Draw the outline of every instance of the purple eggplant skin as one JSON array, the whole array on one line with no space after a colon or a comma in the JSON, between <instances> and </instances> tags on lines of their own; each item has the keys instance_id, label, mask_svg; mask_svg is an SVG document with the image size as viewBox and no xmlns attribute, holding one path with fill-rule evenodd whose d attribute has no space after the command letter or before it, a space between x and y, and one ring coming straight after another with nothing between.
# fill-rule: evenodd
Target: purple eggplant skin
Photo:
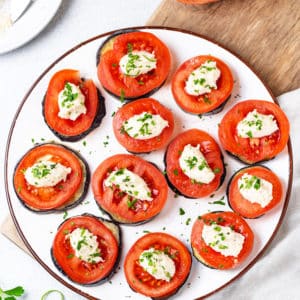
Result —
<instances>
[{"instance_id":1,"label":"purple eggplant skin","mask_svg":"<svg viewBox=\"0 0 300 300\"><path fill-rule=\"evenodd\" d=\"M78 135L70 136L72 135L64 135L50 127L48 123L46 122L45 113L45 96L42 102L42 111L45 123L47 124L48 128L52 131L54 135L58 137L61 141L74 142L78 141L82 139L95 129L100 126L101 123L106 114L105 102L105 98L102 95L98 88L97 87L98 101L98 109L92 124L90 128ZM84 81L84 78L81 79Z\"/></svg>"},{"instance_id":2,"label":"purple eggplant skin","mask_svg":"<svg viewBox=\"0 0 300 300\"><path fill-rule=\"evenodd\" d=\"M27 205L24 201L19 195L18 191L16 190L14 185L13 184L15 192L15 193L23 206L33 212L43 214L65 211L74 207L81 203L85 198L89 187L91 174L90 173L90 169L88 164L84 158L77 152L66 146L58 143L50 142L52 143L45 143L37 144L23 155L20 159L15 168L14 173L15 174L17 167L23 158L24 157L26 156L28 152L37 147L43 146L49 144L53 144L58 145L65 148L69 151L76 155L82 167L84 176L83 179L82 183L79 190L73 198L67 203L64 206L53 209L45 210L38 210L32 207Z\"/></svg>"},{"instance_id":3,"label":"purple eggplant skin","mask_svg":"<svg viewBox=\"0 0 300 300\"><path fill-rule=\"evenodd\" d=\"M96 54L96 65L97 67L101 59L101 56L105 50L105 46L110 42L117 36L125 33L136 32L140 31L139 30L129 29L125 30L121 30L116 32L110 36L106 39L104 41L100 46ZM142 98L147 98L149 97L158 90L164 85L165 81L160 85L161 86L156 87L147 93L144 94L136 97L126 97L126 94L123 100L122 101L124 100L124 104L126 104L128 102L136 100ZM119 100L120 100L120 95L115 94L105 88L104 88L107 93L116 98Z\"/></svg>"},{"instance_id":4,"label":"purple eggplant skin","mask_svg":"<svg viewBox=\"0 0 300 300\"><path fill-rule=\"evenodd\" d=\"M166 160L166 154L168 150L168 147L164 155L165 173L164 171L165 177L170 188L175 194L182 196L188 199L197 199L199 198L190 197L179 191L171 182L168 177L166 170L167 165ZM223 165L223 169L224 171L221 177L220 183L217 189L218 190L222 185L225 179L227 171L226 172L226 168L223 155L221 157Z\"/></svg>"},{"instance_id":5,"label":"purple eggplant skin","mask_svg":"<svg viewBox=\"0 0 300 300\"><path fill-rule=\"evenodd\" d=\"M111 271L106 277L101 279L101 280L88 284L81 284L79 285L86 286L96 286L104 283L108 281L115 274L120 262L122 247L122 232L120 227L119 224L114 222L115 221L105 219L88 213L85 213L80 216L87 216L95 218L106 224L110 224L106 227L110 226L114 227L116 232L110 231L116 236L118 243L118 256L114 265ZM59 271L70 280L77 284L80 284L78 283L73 281L63 270L57 262L53 254L53 247L51 247L50 252L51 257L54 264ZM58 228L59 229L63 224L66 220L60 224ZM73 218L77 217L75 216L76 217L71 217Z\"/></svg>"}]
</instances>

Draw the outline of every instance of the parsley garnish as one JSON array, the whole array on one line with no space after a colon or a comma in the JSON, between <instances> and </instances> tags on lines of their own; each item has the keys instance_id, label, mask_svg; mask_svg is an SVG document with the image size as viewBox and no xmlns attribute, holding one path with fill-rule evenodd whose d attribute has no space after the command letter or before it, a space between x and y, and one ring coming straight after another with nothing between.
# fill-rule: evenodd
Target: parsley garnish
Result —
<instances>
[{"instance_id":1,"label":"parsley garnish","mask_svg":"<svg viewBox=\"0 0 300 300\"><path fill-rule=\"evenodd\" d=\"M184 161L187 163L187 164L189 168L189 169L193 169L197 163L198 161L197 157L193 156L194 157L190 157Z\"/></svg>"},{"instance_id":2,"label":"parsley garnish","mask_svg":"<svg viewBox=\"0 0 300 300\"><path fill-rule=\"evenodd\" d=\"M183 208L179 208L179 215L184 215L185 213L184 209Z\"/></svg>"},{"instance_id":3,"label":"parsley garnish","mask_svg":"<svg viewBox=\"0 0 300 300\"><path fill-rule=\"evenodd\" d=\"M73 104L72 102L78 97L78 93L74 93L72 92L72 88L70 84L70 83L67 82L65 85L63 93L64 98L61 104L64 107L70 108Z\"/></svg>"},{"instance_id":4,"label":"parsley garnish","mask_svg":"<svg viewBox=\"0 0 300 300\"><path fill-rule=\"evenodd\" d=\"M24 293L24 288L22 286L18 286L12 289L8 290L5 291L0 288L0 299L6 300L4 299L11 300L16 300L16 297L19 297L23 295Z\"/></svg>"}]
</instances>

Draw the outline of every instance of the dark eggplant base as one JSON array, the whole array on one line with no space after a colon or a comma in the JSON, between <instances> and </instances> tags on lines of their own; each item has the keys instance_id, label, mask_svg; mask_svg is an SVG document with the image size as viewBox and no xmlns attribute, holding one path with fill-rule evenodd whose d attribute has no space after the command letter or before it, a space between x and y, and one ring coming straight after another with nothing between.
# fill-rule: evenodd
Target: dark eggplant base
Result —
<instances>
[{"instance_id":1,"label":"dark eggplant base","mask_svg":"<svg viewBox=\"0 0 300 300\"><path fill-rule=\"evenodd\" d=\"M198 197L191 197L186 195L177 189L172 183L168 177L166 170L167 165L166 160L166 154L168 150L168 147L164 155L165 173L165 177L170 188L174 193L184 197L188 199L198 199ZM227 171L226 170L223 154L221 157L223 165L223 169L224 171L220 179L220 183L216 190L217 191L222 185L225 179Z\"/></svg>"},{"instance_id":2,"label":"dark eggplant base","mask_svg":"<svg viewBox=\"0 0 300 300\"><path fill-rule=\"evenodd\" d=\"M275 156L270 158L261 160L262 161L253 162L249 162L242 159L242 158L235 154L227 150L226 149L226 153L238 161L248 165L251 166L252 166L265 162L267 162L274 159L275 157Z\"/></svg>"},{"instance_id":3,"label":"dark eggplant base","mask_svg":"<svg viewBox=\"0 0 300 300\"><path fill-rule=\"evenodd\" d=\"M89 167L85 159L77 152L64 145L53 143L42 143L44 144L39 144L35 146L28 151L30 151L35 148L38 147L49 144L53 144L58 145L65 148L69 151L76 155L81 164L84 173L84 177L83 179L84 181L80 187L82 191L77 197L68 203L61 207L55 208L56 209L40 210L36 209L26 204L26 202L20 197L18 192L16 189L14 183L13 185L15 193L23 206L28 209L34 212L42 214L46 214L54 212L59 212L67 210L76 206L82 202L86 196L90 182L90 178L91 176ZM29 152L26 152L21 158L18 162L14 170L14 173L15 174L17 167L21 161L27 154Z\"/></svg>"},{"instance_id":4,"label":"dark eggplant base","mask_svg":"<svg viewBox=\"0 0 300 300\"><path fill-rule=\"evenodd\" d=\"M51 127L49 125L46 120L45 115L45 96L42 103L42 111L45 123L46 123L48 127L54 134L56 136L61 140L63 141L74 142L81 140L93 130L100 126L102 120L106 114L105 102L105 98L102 95L98 88L97 87L98 101L98 108L94 119L92 124L90 128L80 134L71 136L69 135L64 135L57 131Z\"/></svg>"},{"instance_id":5,"label":"dark eggplant base","mask_svg":"<svg viewBox=\"0 0 300 300\"><path fill-rule=\"evenodd\" d=\"M108 281L116 272L116 270L119 264L121 256L122 242L122 235L121 230L119 225L110 220L105 219L100 217L97 217L93 215L88 213L85 213L81 215L84 216L88 216L93 217L98 219L102 222L105 222L110 223L118 229L118 235L117 239L119 243L118 248L118 256L114 265L111 271L107 276L103 278L98 281L88 284L86 284L78 283L72 280L63 270L56 260L53 254L53 247L51 247L50 252L52 260L57 269L65 276L70 280L75 283L84 286L96 286L104 283ZM65 221L59 225L58 229L60 228Z\"/></svg>"},{"instance_id":6,"label":"dark eggplant base","mask_svg":"<svg viewBox=\"0 0 300 300\"><path fill-rule=\"evenodd\" d=\"M229 194L229 189L232 181L237 174L241 171L246 169L251 168L255 166L259 166L264 168L268 170L271 170L267 167L259 164L252 164L254 165L244 167L240 169L232 175L228 182L226 190L227 202L230 208L236 213L242 217L246 219L257 219L265 215L263 214L262 214L254 218L252 218L246 217L235 211L231 205Z\"/></svg>"}]
</instances>

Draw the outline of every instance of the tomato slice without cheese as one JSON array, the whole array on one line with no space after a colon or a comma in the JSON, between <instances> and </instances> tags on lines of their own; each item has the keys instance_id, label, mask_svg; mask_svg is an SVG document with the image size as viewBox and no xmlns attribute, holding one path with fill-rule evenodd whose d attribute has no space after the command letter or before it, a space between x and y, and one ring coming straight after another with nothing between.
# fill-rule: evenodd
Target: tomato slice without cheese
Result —
<instances>
[{"instance_id":1,"label":"tomato slice without cheese","mask_svg":"<svg viewBox=\"0 0 300 300\"><path fill-rule=\"evenodd\" d=\"M168 234L156 232L147 234L136 241L129 251L125 259L124 266L124 270L127 282L133 290L144 295L152 298L153 299L161 299L173 295L185 282L190 272L192 262L190 253L184 244L176 238ZM142 252L151 248L161 251L170 256L175 264L175 271L174 275L169 282L162 279L157 279L147 272L143 268L139 263L139 258Z\"/></svg>"},{"instance_id":2,"label":"tomato slice without cheese","mask_svg":"<svg viewBox=\"0 0 300 300\"><path fill-rule=\"evenodd\" d=\"M172 93L177 103L184 111L196 114L200 114L217 113L223 109L223 107L230 96L233 88L233 76L228 66L224 62L217 58L209 55L201 55L189 59L182 64L175 73L172 79ZM185 89L186 81L192 72L207 61L214 61L221 73L219 78L217 81L217 89L211 89L211 92L196 96L188 94Z\"/></svg>"},{"instance_id":3,"label":"tomato slice without cheese","mask_svg":"<svg viewBox=\"0 0 300 300\"><path fill-rule=\"evenodd\" d=\"M105 115L104 99L92 80L85 80L80 77L79 70L64 69L54 74L49 83L43 104L43 114L46 122L51 131L62 140L71 141L76 141L84 137L92 130L100 125L102 119ZM79 86L80 90L85 98L86 113L78 116L76 120L65 119L58 116L59 112L58 98L59 94L64 88L67 82Z\"/></svg>"},{"instance_id":4,"label":"tomato slice without cheese","mask_svg":"<svg viewBox=\"0 0 300 300\"><path fill-rule=\"evenodd\" d=\"M219 188L223 181L225 176L225 171L222 154L218 145L212 137L207 133L201 130L195 129L190 129L178 135L176 138L172 140L167 149L165 157L166 171L166 175L171 186L175 191L189 198L199 198L208 196ZM208 184L197 182L186 175L180 166L179 160L185 146L189 144L194 147L200 144L200 150L205 158L210 169L215 173L214 179Z\"/></svg>"},{"instance_id":5,"label":"tomato slice without cheese","mask_svg":"<svg viewBox=\"0 0 300 300\"><path fill-rule=\"evenodd\" d=\"M229 204L234 211L242 216L246 218L256 218L264 214L279 204L282 199L282 185L280 180L276 174L269 169L263 166L255 166L251 167L247 167L240 170L235 173L230 180L227 190L227 195ZM238 182L239 180L245 173L265 180L272 184L272 199L267 206L263 207L258 203L251 202L245 198L243 196L240 192Z\"/></svg>"},{"instance_id":6,"label":"tomato slice without cheese","mask_svg":"<svg viewBox=\"0 0 300 300\"><path fill-rule=\"evenodd\" d=\"M114 133L116 137L120 144L124 146L128 151L135 153L143 153L148 152L162 148L169 140L173 132L174 126L174 118L172 112L167 108L161 104L157 100L150 98L143 98L127 104L123 106L118 110L113 119L113 127ZM163 129L161 133L157 136L149 139L137 139L129 135L124 129L123 124L130 118L136 115L143 114L141 113L146 113L161 116L164 120L168 122L168 126Z\"/></svg>"},{"instance_id":7,"label":"tomato slice without cheese","mask_svg":"<svg viewBox=\"0 0 300 300\"><path fill-rule=\"evenodd\" d=\"M85 214L86 215L76 216L68 219L61 224L55 236L51 252L53 261L57 268L74 282L84 285L93 285L98 284L110 277L118 263L120 251L120 230L118 226L110 221L105 220L94 216ZM69 235L77 228L88 231L97 237L98 247L100 251L101 261L97 262L88 262L77 257L73 248L71 245Z\"/></svg>"},{"instance_id":8,"label":"tomato slice without cheese","mask_svg":"<svg viewBox=\"0 0 300 300\"><path fill-rule=\"evenodd\" d=\"M19 162L16 167L14 174L14 188L18 197L26 207L35 211L43 211L60 210L68 208L77 204L83 199L86 194L90 177L89 170L87 165L83 158L65 146L57 144L41 144L28 151ZM62 164L66 167L71 168L71 173L67 175L66 181L61 181L54 186L42 187L38 187L30 184L25 180L24 171L35 164L42 158L51 156L51 161Z\"/></svg>"},{"instance_id":9,"label":"tomato slice without cheese","mask_svg":"<svg viewBox=\"0 0 300 300\"><path fill-rule=\"evenodd\" d=\"M271 159L281 152L287 144L289 137L289 122L286 116L279 106L271 102L260 100L246 100L237 104L225 114L219 126L219 138L222 146L230 153L245 163L251 164ZM247 116L248 113L253 111L255 108L259 114L273 115L279 129L270 135L259 138L243 138L238 135L237 128L238 123Z\"/></svg>"},{"instance_id":10,"label":"tomato slice without cheese","mask_svg":"<svg viewBox=\"0 0 300 300\"><path fill-rule=\"evenodd\" d=\"M98 66L98 77L104 88L117 97L123 97L129 100L135 99L141 97L147 97L163 84L169 73L171 65L171 56L168 48L161 40L151 33L147 32L139 32L135 31L121 34L114 36L101 47L102 51L99 51L100 59ZM120 59L130 51L146 51L155 55L156 61L156 68L146 73L135 77L126 75L122 73L119 64Z\"/></svg>"},{"instance_id":11,"label":"tomato slice without cheese","mask_svg":"<svg viewBox=\"0 0 300 300\"><path fill-rule=\"evenodd\" d=\"M128 223L135 224L144 222L149 220L158 214L163 208L166 202L168 194L168 185L162 173L152 164L136 156L127 154L118 154L104 160L97 168L93 174L92 179L92 187L95 199L100 208L107 212L115 221L122 223ZM122 170L120 169L126 169L141 177L145 182L150 190L152 199L151 201L139 199L139 200L121 190L117 185L109 186L105 186L104 182L108 177L112 171Z\"/></svg>"},{"instance_id":12,"label":"tomato slice without cheese","mask_svg":"<svg viewBox=\"0 0 300 300\"><path fill-rule=\"evenodd\" d=\"M231 269L236 267L246 259L252 251L254 239L254 235L250 227L244 219L237 214L233 212L213 212L205 214L198 218L195 222L192 229L191 236L191 244L193 251L194 256L201 262L207 266L212 268L219 269ZM221 253L216 251L211 247L207 245L202 237L202 235L204 224L209 225L216 224L214 225L229 226L234 231L244 236L244 240L242 248L237 257L231 256L225 256Z\"/></svg>"}]
</instances>

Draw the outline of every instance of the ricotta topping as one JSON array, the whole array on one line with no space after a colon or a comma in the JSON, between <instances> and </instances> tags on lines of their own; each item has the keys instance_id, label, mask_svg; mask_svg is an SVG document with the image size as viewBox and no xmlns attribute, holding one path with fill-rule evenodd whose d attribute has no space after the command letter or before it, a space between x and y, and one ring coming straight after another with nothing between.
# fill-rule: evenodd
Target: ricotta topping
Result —
<instances>
[{"instance_id":1,"label":"ricotta topping","mask_svg":"<svg viewBox=\"0 0 300 300\"><path fill-rule=\"evenodd\" d=\"M188 78L185 85L185 91L190 95L197 96L202 95L206 93L210 93L212 89L217 89L217 81L219 78L221 74L220 70L216 67L216 62L211 60L208 60L205 62L191 73Z\"/></svg>"},{"instance_id":2,"label":"ricotta topping","mask_svg":"<svg viewBox=\"0 0 300 300\"><path fill-rule=\"evenodd\" d=\"M208 184L214 179L215 175L211 168L209 166L204 156L200 150L200 144L194 147L189 144L184 147L179 159L179 164L183 172L190 178L198 183L203 183Z\"/></svg>"},{"instance_id":3,"label":"ricotta topping","mask_svg":"<svg viewBox=\"0 0 300 300\"><path fill-rule=\"evenodd\" d=\"M168 282L171 280L174 275L176 270L174 261L166 254L162 251L158 250L153 249L155 248L151 248L149 249L144 251L140 254L139 259L139 263L142 268L151 275L158 280L164 280Z\"/></svg>"},{"instance_id":4,"label":"ricotta topping","mask_svg":"<svg viewBox=\"0 0 300 300\"><path fill-rule=\"evenodd\" d=\"M168 121L164 120L160 115L154 115L150 113L144 112L133 116L127 120L123 123L122 128L130 137L140 140L150 139L160 135L164 129L164 128L169 126Z\"/></svg>"},{"instance_id":5,"label":"ricotta topping","mask_svg":"<svg viewBox=\"0 0 300 300\"><path fill-rule=\"evenodd\" d=\"M38 187L51 187L57 185L60 181L66 181L67 175L71 173L72 169L61 164L56 162L51 161L51 156L49 157L41 158L40 160L30 167L25 170L24 175L26 180L28 184Z\"/></svg>"},{"instance_id":6,"label":"ricotta topping","mask_svg":"<svg viewBox=\"0 0 300 300\"><path fill-rule=\"evenodd\" d=\"M124 75L135 77L136 77L142 74L145 74L152 70L156 68L156 62L157 62L156 58L154 54L146 51L139 51L133 50L135 51L130 51L120 59L119 64L121 71Z\"/></svg>"},{"instance_id":7,"label":"ricotta topping","mask_svg":"<svg viewBox=\"0 0 300 300\"><path fill-rule=\"evenodd\" d=\"M97 240L97 236L92 234L88 229L84 228L76 228L76 229L66 236L66 238L69 238L71 246L75 252L75 256L86 262L93 263L103 262L104 260L101 256L101 252L99 248L99 245Z\"/></svg>"},{"instance_id":8,"label":"ricotta topping","mask_svg":"<svg viewBox=\"0 0 300 300\"><path fill-rule=\"evenodd\" d=\"M243 138L259 138L270 135L275 132L279 129L276 120L274 120L274 116L272 115L267 115L259 113L258 113L256 109L252 110L254 111L249 112L245 118L239 122L237 126L237 130L238 136L242 137Z\"/></svg>"},{"instance_id":9,"label":"ricotta topping","mask_svg":"<svg viewBox=\"0 0 300 300\"><path fill-rule=\"evenodd\" d=\"M239 177L238 184L239 190L243 197L252 203L257 203L261 205L262 207L266 207L271 201L273 198L272 190L273 192L273 186L270 182L256 176L245 173L240 179Z\"/></svg>"},{"instance_id":10,"label":"ricotta topping","mask_svg":"<svg viewBox=\"0 0 300 300\"><path fill-rule=\"evenodd\" d=\"M122 168L111 172L107 179L104 181L104 185L108 187L112 187L114 185L118 187L121 191L126 193L136 199L141 200L152 201L153 199L151 196L151 191L147 185L143 178L136 174L126 168Z\"/></svg>"},{"instance_id":11,"label":"ricotta topping","mask_svg":"<svg viewBox=\"0 0 300 300\"><path fill-rule=\"evenodd\" d=\"M242 249L245 238L242 234L234 231L231 227L227 226L223 226L215 224L209 225L204 224L202 233L202 237L205 243L216 251L227 257L228 256L232 256L237 257Z\"/></svg>"},{"instance_id":12,"label":"ricotta topping","mask_svg":"<svg viewBox=\"0 0 300 300\"><path fill-rule=\"evenodd\" d=\"M73 121L77 119L81 114L85 114L87 110L85 104L85 97L82 93L79 87L72 83L68 82L65 85L64 89L59 93L58 97L58 101L59 111L58 115L60 118L72 120Z\"/></svg>"}]
</instances>

